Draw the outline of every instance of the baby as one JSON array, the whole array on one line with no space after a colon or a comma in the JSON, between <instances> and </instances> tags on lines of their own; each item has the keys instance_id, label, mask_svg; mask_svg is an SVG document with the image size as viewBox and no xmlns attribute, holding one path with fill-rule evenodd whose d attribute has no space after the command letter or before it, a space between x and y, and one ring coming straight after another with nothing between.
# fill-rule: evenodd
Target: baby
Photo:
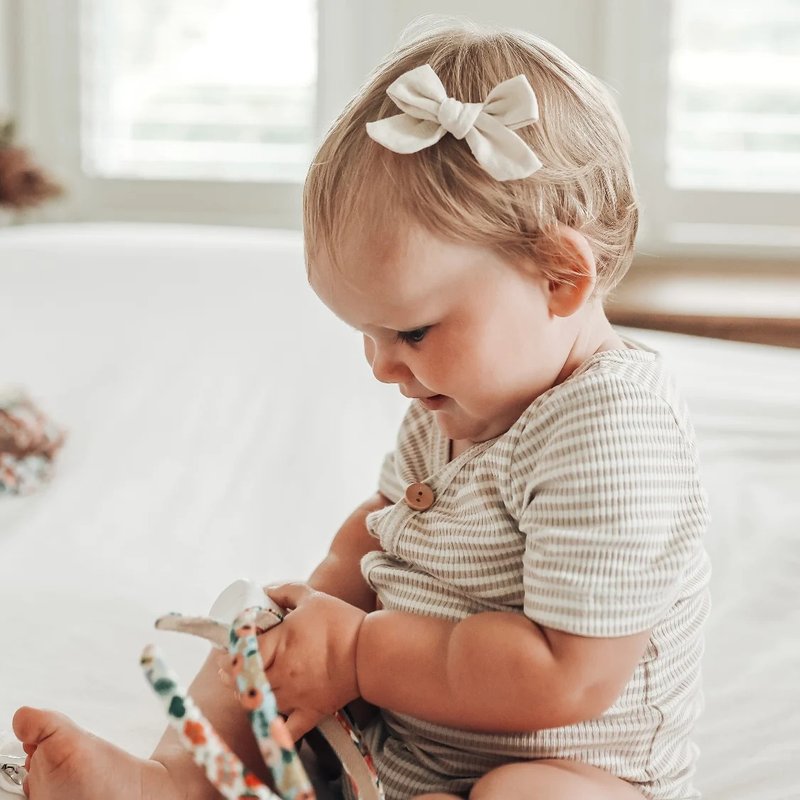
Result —
<instances>
[{"instance_id":1,"label":"baby","mask_svg":"<svg viewBox=\"0 0 800 800\"><path fill-rule=\"evenodd\" d=\"M700 797L691 784L698 754L689 736L700 709L701 628L709 610L709 563L701 541L708 521L691 424L658 354L619 335L607 321L602 303L629 268L637 223L637 208L623 127L606 89L556 48L526 33L462 27L429 31L391 53L329 131L308 174L303 200L309 284L331 311L359 333L376 380L394 384L411 402L380 475L379 490L347 519L309 581L272 588L269 596L291 610L284 622L260 638L267 675L295 739L309 731L323 715L361 697L377 710L362 723L388 800L557 798L674 800ZM30 755L28 790L34 800L216 797L171 733L165 734L152 759L141 761L86 733L58 714L26 708L17 712L13 728ZM253 769L265 773L234 694L221 686L216 658L210 656L191 689L212 722Z\"/></svg>"}]
</instances>

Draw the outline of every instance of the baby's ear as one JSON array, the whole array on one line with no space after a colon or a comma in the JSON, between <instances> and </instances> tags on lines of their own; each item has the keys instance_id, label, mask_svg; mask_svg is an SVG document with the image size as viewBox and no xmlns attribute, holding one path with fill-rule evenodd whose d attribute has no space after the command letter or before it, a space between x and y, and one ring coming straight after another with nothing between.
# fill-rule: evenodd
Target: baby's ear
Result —
<instances>
[{"instance_id":1,"label":"baby's ear","mask_svg":"<svg viewBox=\"0 0 800 800\"><path fill-rule=\"evenodd\" d=\"M560 223L553 232L548 248L548 266L553 273L564 276L562 280L555 279L549 280L548 289L549 295L548 306L551 313L556 316L567 317L577 312L591 296L596 283L596 261L592 250L586 237L578 231Z\"/></svg>"}]
</instances>

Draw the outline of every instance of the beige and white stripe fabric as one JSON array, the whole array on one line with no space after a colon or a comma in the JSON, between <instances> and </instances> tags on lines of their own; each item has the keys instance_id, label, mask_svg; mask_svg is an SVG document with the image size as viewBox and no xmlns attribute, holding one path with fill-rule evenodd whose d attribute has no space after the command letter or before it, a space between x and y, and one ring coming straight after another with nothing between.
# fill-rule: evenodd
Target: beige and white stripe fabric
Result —
<instances>
[{"instance_id":1,"label":"beige and white stripe fabric","mask_svg":"<svg viewBox=\"0 0 800 800\"><path fill-rule=\"evenodd\" d=\"M620 698L600 718L566 727L506 735L462 731L387 711L369 733L389 800L402 800L424 791L447 791L464 794L481 774L506 762L539 758L576 758L625 778L652 800L700 797L691 786L697 753L689 734L702 705L700 681L701 628L709 610L709 562L701 540L708 521L705 495L700 483L693 431L682 402L656 353L630 343L627 349L595 353L564 382L538 397L508 431L449 460L449 442L440 434L432 413L413 402L400 428L396 449L385 459L379 489L396 504L371 514L366 522L383 547L363 557L362 570L384 607L454 620L487 610L516 611L545 626L585 636L618 637L652 628L649 646ZM430 485L436 499L429 509L417 512L404 502L405 487L418 481Z\"/></svg>"}]
</instances>

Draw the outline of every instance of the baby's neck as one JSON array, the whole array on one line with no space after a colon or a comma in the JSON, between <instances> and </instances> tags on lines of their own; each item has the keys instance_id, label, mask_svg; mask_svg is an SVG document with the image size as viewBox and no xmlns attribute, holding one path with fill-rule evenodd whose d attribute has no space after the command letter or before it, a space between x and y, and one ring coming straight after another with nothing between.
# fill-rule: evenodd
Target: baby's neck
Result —
<instances>
[{"instance_id":1,"label":"baby's neck","mask_svg":"<svg viewBox=\"0 0 800 800\"><path fill-rule=\"evenodd\" d=\"M609 350L620 349L626 349L626 345L611 325L601 304L597 304L586 308L579 321L579 325L574 334L572 345L562 368L553 385L558 385L565 380L589 358L596 353Z\"/></svg>"}]
</instances>

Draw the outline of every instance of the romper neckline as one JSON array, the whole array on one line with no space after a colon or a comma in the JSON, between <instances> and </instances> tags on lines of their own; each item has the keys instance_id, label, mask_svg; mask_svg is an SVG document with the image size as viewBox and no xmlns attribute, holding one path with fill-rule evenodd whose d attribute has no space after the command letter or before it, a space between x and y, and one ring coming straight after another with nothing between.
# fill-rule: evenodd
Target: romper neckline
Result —
<instances>
[{"instance_id":1,"label":"romper neckline","mask_svg":"<svg viewBox=\"0 0 800 800\"><path fill-rule=\"evenodd\" d=\"M459 470L468 462L511 433L523 419L527 417L533 408L552 393L586 371L596 363L606 360L624 361L629 360L642 362L655 360L660 356L657 351L640 342L629 337L619 336L627 347L623 350L619 348L597 352L587 358L563 381L547 390L535 398L508 430L491 439L473 444L453 459L450 458L452 440L441 433L438 424L433 420L434 435L437 441L436 456L437 462L435 472L457 465Z\"/></svg>"}]
</instances>

